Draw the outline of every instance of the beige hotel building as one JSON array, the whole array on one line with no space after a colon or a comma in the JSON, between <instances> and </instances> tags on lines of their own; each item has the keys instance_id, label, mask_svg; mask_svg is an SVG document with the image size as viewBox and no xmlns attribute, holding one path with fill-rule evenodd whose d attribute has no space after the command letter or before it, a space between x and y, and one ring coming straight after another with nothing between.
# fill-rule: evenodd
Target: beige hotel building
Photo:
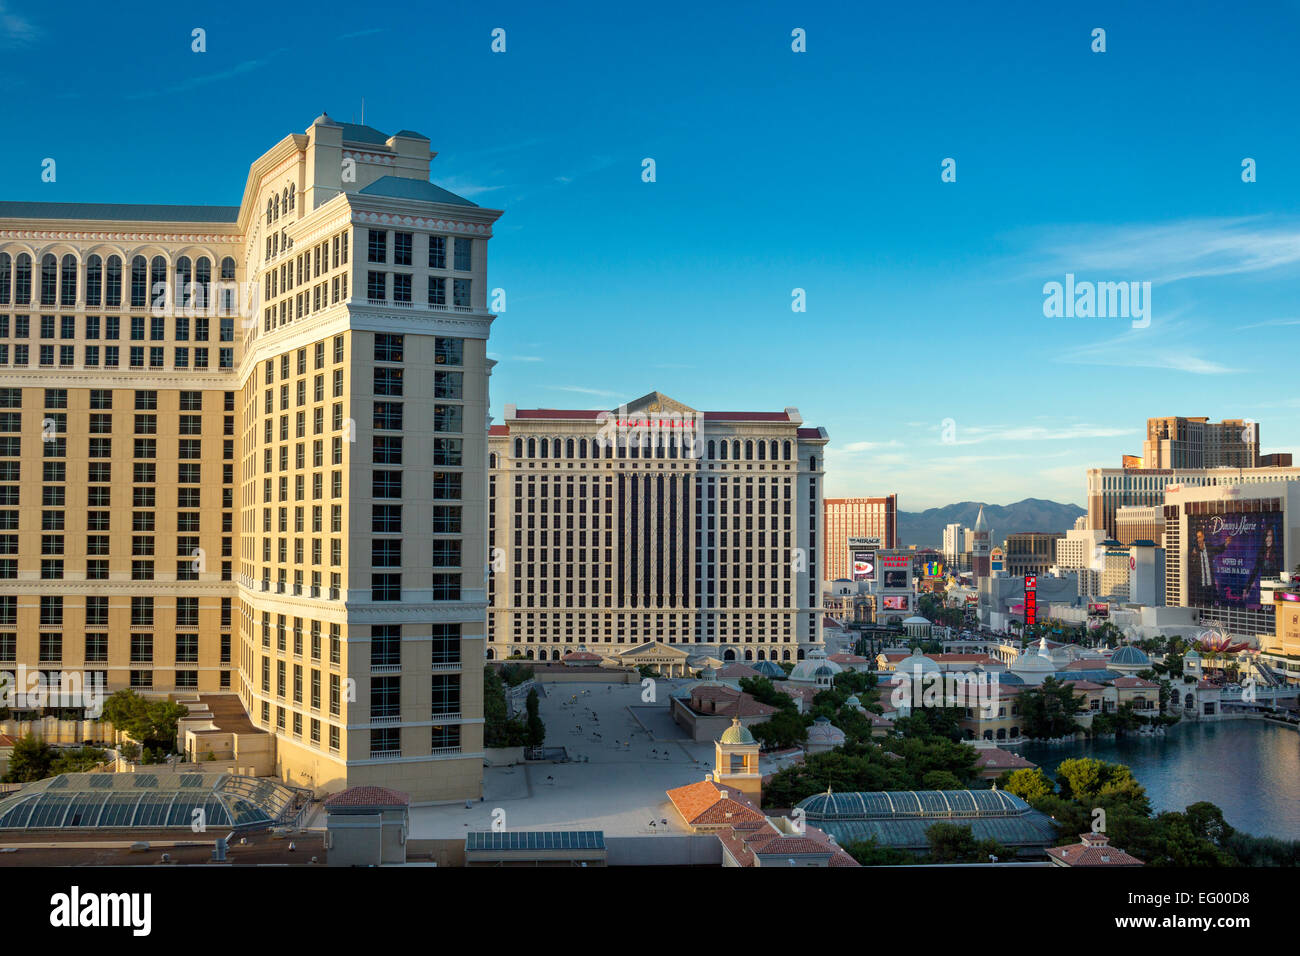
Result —
<instances>
[{"instance_id":1,"label":"beige hotel building","mask_svg":"<svg viewBox=\"0 0 1300 956\"><path fill-rule=\"evenodd\" d=\"M579 649L608 658L657 641L687 653L696 667L705 659L796 661L821 640L820 585L826 542L820 527L826 430L805 426L794 407L778 412L700 412L655 391L615 411L506 408L504 424L492 425L489 441L489 539L493 568L489 584L488 657L557 661Z\"/></svg>"},{"instance_id":2,"label":"beige hotel building","mask_svg":"<svg viewBox=\"0 0 1300 956\"><path fill-rule=\"evenodd\" d=\"M249 721L237 720L241 733L274 736L274 772L286 782L324 792L364 783L396 787L421 802L475 798L481 793L488 375L487 247L498 212L479 207L430 183L431 142L423 135L339 123L322 114L304 133L287 136L251 165L240 206L152 206L1 202L0 214L0 668L90 673L114 689L177 697L236 695Z\"/></svg>"}]
</instances>

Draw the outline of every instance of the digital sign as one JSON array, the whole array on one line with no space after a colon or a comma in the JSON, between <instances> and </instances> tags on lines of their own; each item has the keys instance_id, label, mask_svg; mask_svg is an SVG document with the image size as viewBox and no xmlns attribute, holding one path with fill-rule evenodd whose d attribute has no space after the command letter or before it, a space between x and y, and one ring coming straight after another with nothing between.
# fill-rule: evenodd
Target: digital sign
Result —
<instances>
[{"instance_id":1,"label":"digital sign","mask_svg":"<svg viewBox=\"0 0 1300 956\"><path fill-rule=\"evenodd\" d=\"M1188 603L1193 606L1244 609L1260 609L1260 584L1263 579L1276 578L1286 566L1283 553L1283 515L1281 511L1244 513L1224 510L1216 514L1195 514L1188 517L1188 542L1185 560L1188 589Z\"/></svg>"},{"instance_id":2,"label":"digital sign","mask_svg":"<svg viewBox=\"0 0 1300 956\"><path fill-rule=\"evenodd\" d=\"M908 578L908 574L906 570L896 570L886 569L883 574L883 585L885 589L905 589L909 587Z\"/></svg>"},{"instance_id":3,"label":"digital sign","mask_svg":"<svg viewBox=\"0 0 1300 956\"><path fill-rule=\"evenodd\" d=\"M851 555L852 577L853 581L870 581L875 579L875 555L873 551L853 551Z\"/></svg>"},{"instance_id":4,"label":"digital sign","mask_svg":"<svg viewBox=\"0 0 1300 956\"><path fill-rule=\"evenodd\" d=\"M1028 574L1025 578L1025 592L1024 607L1025 625L1028 626L1036 624L1036 576Z\"/></svg>"},{"instance_id":5,"label":"digital sign","mask_svg":"<svg viewBox=\"0 0 1300 956\"><path fill-rule=\"evenodd\" d=\"M1105 603L1089 603L1087 613L1091 617L1108 617L1109 611L1109 605Z\"/></svg>"},{"instance_id":6,"label":"digital sign","mask_svg":"<svg viewBox=\"0 0 1300 956\"><path fill-rule=\"evenodd\" d=\"M882 597L882 606L884 610L893 610L904 611L908 610L909 604L909 599L907 595L893 595Z\"/></svg>"}]
</instances>

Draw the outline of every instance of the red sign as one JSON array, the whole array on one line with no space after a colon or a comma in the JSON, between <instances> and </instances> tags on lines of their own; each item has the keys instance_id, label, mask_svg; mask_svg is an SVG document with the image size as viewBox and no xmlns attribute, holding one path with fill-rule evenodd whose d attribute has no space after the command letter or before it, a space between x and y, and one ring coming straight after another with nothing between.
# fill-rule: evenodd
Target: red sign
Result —
<instances>
[{"instance_id":1,"label":"red sign","mask_svg":"<svg viewBox=\"0 0 1300 956\"><path fill-rule=\"evenodd\" d=\"M1025 599L1024 603L1025 625L1034 625L1036 622L1036 576L1028 574L1025 578Z\"/></svg>"}]
</instances>

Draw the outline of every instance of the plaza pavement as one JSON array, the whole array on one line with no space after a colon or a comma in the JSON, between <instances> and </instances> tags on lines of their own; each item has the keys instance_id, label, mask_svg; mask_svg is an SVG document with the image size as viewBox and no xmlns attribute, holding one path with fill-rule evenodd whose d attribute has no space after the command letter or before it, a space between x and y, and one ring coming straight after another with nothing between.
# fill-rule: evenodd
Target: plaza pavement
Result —
<instances>
[{"instance_id":1,"label":"plaza pavement","mask_svg":"<svg viewBox=\"0 0 1300 956\"><path fill-rule=\"evenodd\" d=\"M411 808L410 835L413 839L459 839L469 830L491 829L495 807L504 810L507 829L603 830L607 836L644 836L659 833L688 833L664 794L666 790L702 780L713 767L713 742L694 743L669 717L668 694L695 682L689 679L659 680L656 685L656 702L643 702L641 684L577 683L545 683L539 713L546 726L546 747L567 747L571 762L484 768L484 800L466 809L464 804Z\"/></svg>"}]
</instances>

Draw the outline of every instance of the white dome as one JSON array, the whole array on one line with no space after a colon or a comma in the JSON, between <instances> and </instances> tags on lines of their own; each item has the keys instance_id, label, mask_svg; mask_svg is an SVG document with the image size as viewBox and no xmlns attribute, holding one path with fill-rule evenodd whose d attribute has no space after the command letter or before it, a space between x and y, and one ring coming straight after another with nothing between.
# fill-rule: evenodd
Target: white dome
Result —
<instances>
[{"instance_id":1,"label":"white dome","mask_svg":"<svg viewBox=\"0 0 1300 956\"><path fill-rule=\"evenodd\" d=\"M822 649L816 648L807 654L804 660L797 662L787 678L791 681L811 683L815 682L817 670L821 668L828 668L832 675L840 673L843 669L840 665L828 659Z\"/></svg>"},{"instance_id":2,"label":"white dome","mask_svg":"<svg viewBox=\"0 0 1300 956\"><path fill-rule=\"evenodd\" d=\"M931 658L926 656L917 648L909 656L898 662L891 680L895 683L913 680L924 674L941 672L941 666Z\"/></svg>"},{"instance_id":3,"label":"white dome","mask_svg":"<svg viewBox=\"0 0 1300 956\"><path fill-rule=\"evenodd\" d=\"M1011 666L1011 671L1019 673L1033 672L1035 673L1054 672L1059 669L1046 646L1045 638L1040 640L1038 647L1025 649L1016 659Z\"/></svg>"}]
</instances>

